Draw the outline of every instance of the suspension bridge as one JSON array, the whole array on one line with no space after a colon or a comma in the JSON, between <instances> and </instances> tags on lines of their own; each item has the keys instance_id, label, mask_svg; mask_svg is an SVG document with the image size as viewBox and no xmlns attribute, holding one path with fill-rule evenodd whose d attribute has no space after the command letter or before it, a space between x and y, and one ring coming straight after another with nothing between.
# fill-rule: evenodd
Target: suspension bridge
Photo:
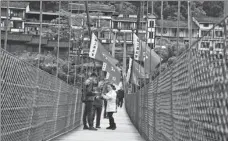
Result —
<instances>
[{"instance_id":1,"label":"suspension bridge","mask_svg":"<svg viewBox=\"0 0 228 141\"><path fill-rule=\"evenodd\" d=\"M133 92L125 94L124 108L118 108L118 112L114 114L117 125L117 129L113 131L104 129L108 126L108 119L101 119L101 129L95 131L83 130L81 125L83 109L83 105L81 101L81 85L71 85L55 76L48 73L31 64L21 60L1 47L0 50L0 92L1 96L0 103L0 109L1 113L0 120L0 141L42 141L46 140L61 141L104 141L108 140L133 141L228 141L228 111L227 74L228 61L227 36L228 18L224 17L219 21L205 34L196 41L192 43L188 50L181 54L176 61L147 84ZM223 38L216 39L210 36L211 32L218 28L222 28L223 32ZM216 48L214 44L208 45L207 49L202 49L201 46L205 46L204 42L215 41L223 44L221 48Z\"/></svg>"}]
</instances>

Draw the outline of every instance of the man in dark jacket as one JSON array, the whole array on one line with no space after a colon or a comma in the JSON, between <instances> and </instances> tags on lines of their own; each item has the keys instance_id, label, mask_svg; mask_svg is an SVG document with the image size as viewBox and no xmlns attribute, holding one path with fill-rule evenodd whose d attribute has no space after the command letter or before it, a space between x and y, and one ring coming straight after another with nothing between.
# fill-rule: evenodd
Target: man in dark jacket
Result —
<instances>
[{"instance_id":1,"label":"man in dark jacket","mask_svg":"<svg viewBox=\"0 0 228 141\"><path fill-rule=\"evenodd\" d=\"M96 115L96 128L102 128L100 126L100 122L102 110L103 100L100 98L99 98L101 95L101 89L99 88L97 88L96 93L96 97L93 103L93 111L94 109L93 114L93 119L94 121Z\"/></svg>"},{"instance_id":2,"label":"man in dark jacket","mask_svg":"<svg viewBox=\"0 0 228 141\"><path fill-rule=\"evenodd\" d=\"M118 107L122 107L123 103L124 95L124 91L121 89L117 91L118 104L117 102Z\"/></svg>"},{"instance_id":3,"label":"man in dark jacket","mask_svg":"<svg viewBox=\"0 0 228 141\"><path fill-rule=\"evenodd\" d=\"M95 97L96 94L93 91L94 87L97 87L97 75L94 73L92 73L90 77L85 81L84 85L85 85L84 87L82 100L85 104L83 116L83 120L84 128L82 129L96 130L97 130L97 129L93 127L93 104ZM87 119L88 120L89 128L87 125Z\"/></svg>"}]
</instances>

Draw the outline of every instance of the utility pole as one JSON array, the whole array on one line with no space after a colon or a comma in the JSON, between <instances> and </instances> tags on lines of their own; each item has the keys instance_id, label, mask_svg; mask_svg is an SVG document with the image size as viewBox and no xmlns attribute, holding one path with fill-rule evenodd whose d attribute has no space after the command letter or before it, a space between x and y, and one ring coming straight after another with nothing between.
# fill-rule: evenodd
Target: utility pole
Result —
<instances>
[{"instance_id":1,"label":"utility pole","mask_svg":"<svg viewBox=\"0 0 228 141\"><path fill-rule=\"evenodd\" d=\"M91 26L89 14L88 3L88 1L85 1L85 6L87 18L87 23L86 23L88 27L89 36L90 38L90 42L89 46L90 46L92 38L92 36L91 27L89 26ZM96 67L95 60L93 60L94 66L95 69Z\"/></svg>"},{"instance_id":2,"label":"utility pole","mask_svg":"<svg viewBox=\"0 0 228 141\"><path fill-rule=\"evenodd\" d=\"M179 29L180 15L180 8L181 2L182 1L178 0L178 8L177 21L177 48L179 51Z\"/></svg>"},{"instance_id":3,"label":"utility pole","mask_svg":"<svg viewBox=\"0 0 228 141\"><path fill-rule=\"evenodd\" d=\"M2 68L4 67L0 67L0 93L2 93ZM0 60L2 60L2 55L3 55L1 49L2 51L1 42L1 31L0 32ZM1 141L2 133L2 129L1 131L2 126L1 122L0 123L0 141ZM0 105L2 105L2 99L0 97ZM2 113L2 106L0 108L0 113L1 113ZM2 115L0 114L0 122L1 121L1 119ZM2 66L2 61L0 62L0 66ZM1 0L0 2L0 10L1 8ZM1 14L1 9L0 11L0 16ZM1 17L0 19L0 24L1 22ZM1 28L0 29L1 30Z\"/></svg>"},{"instance_id":4,"label":"utility pole","mask_svg":"<svg viewBox=\"0 0 228 141\"><path fill-rule=\"evenodd\" d=\"M7 49L7 45L8 33L8 26L9 28L8 18L12 16L9 16L9 0L7 2L7 6L6 19L5 32L4 46L5 51Z\"/></svg>"},{"instance_id":5,"label":"utility pole","mask_svg":"<svg viewBox=\"0 0 228 141\"><path fill-rule=\"evenodd\" d=\"M85 1L85 6L87 18L87 22L86 23L88 27L89 36L90 38L90 43L91 41L91 36L92 38L91 33L91 29L90 25L91 27L89 14L88 7L88 1Z\"/></svg>"},{"instance_id":6,"label":"utility pole","mask_svg":"<svg viewBox=\"0 0 228 141\"><path fill-rule=\"evenodd\" d=\"M192 21L191 23L192 19L192 17L191 13L192 15L191 8L191 1L188 1L188 24L189 38L189 49L191 47L192 41Z\"/></svg>"},{"instance_id":7,"label":"utility pole","mask_svg":"<svg viewBox=\"0 0 228 141\"><path fill-rule=\"evenodd\" d=\"M136 31L136 35L138 36L138 32L140 24L141 8L141 1L138 2L139 4L138 10L137 13L138 11L137 16Z\"/></svg>"},{"instance_id":8,"label":"utility pole","mask_svg":"<svg viewBox=\"0 0 228 141\"><path fill-rule=\"evenodd\" d=\"M228 1L224 1L224 17L228 15L228 7L227 9L228 5Z\"/></svg>"}]
</instances>

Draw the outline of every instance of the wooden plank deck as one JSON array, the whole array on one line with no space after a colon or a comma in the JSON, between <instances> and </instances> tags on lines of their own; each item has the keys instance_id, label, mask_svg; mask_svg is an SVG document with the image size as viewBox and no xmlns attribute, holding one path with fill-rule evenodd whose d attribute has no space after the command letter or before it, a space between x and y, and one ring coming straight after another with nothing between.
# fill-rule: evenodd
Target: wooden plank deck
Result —
<instances>
[{"instance_id":1,"label":"wooden plank deck","mask_svg":"<svg viewBox=\"0 0 228 141\"><path fill-rule=\"evenodd\" d=\"M136 129L131 122L126 112L125 107L121 107L123 108L118 108L118 112L114 114L114 118L117 126L117 129L115 130L108 130L105 128L109 126L109 124L108 119L104 119L102 115L101 124L101 129L96 130L98 131L83 130L83 128L82 126L79 128L73 131L54 140L55 141L145 141L140 135Z\"/></svg>"}]
</instances>

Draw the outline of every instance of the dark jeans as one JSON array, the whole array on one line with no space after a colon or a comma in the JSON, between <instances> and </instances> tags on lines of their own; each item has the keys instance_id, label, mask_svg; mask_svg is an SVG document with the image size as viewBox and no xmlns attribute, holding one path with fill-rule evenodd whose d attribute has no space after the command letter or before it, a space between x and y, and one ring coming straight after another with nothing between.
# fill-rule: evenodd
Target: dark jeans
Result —
<instances>
[{"instance_id":1,"label":"dark jeans","mask_svg":"<svg viewBox=\"0 0 228 141\"><path fill-rule=\"evenodd\" d=\"M102 107L98 106L94 106L93 109L94 109L93 114L93 121L95 118L95 114L96 116L96 126L100 126L100 121L101 117Z\"/></svg>"},{"instance_id":2,"label":"dark jeans","mask_svg":"<svg viewBox=\"0 0 228 141\"><path fill-rule=\"evenodd\" d=\"M110 127L113 127L115 124L113 116L113 112L109 112L107 113L108 115Z\"/></svg>"},{"instance_id":3,"label":"dark jeans","mask_svg":"<svg viewBox=\"0 0 228 141\"><path fill-rule=\"evenodd\" d=\"M119 106L122 107L123 103L123 98L119 98L118 101L118 108Z\"/></svg>"},{"instance_id":4,"label":"dark jeans","mask_svg":"<svg viewBox=\"0 0 228 141\"><path fill-rule=\"evenodd\" d=\"M89 127L93 127L93 102L91 101L87 101L89 102L85 102L85 104L83 116L83 125L86 126L87 126L87 122L88 120Z\"/></svg>"},{"instance_id":5,"label":"dark jeans","mask_svg":"<svg viewBox=\"0 0 228 141\"><path fill-rule=\"evenodd\" d=\"M107 109L107 102L108 101L104 100L104 118L108 117L107 116L106 107Z\"/></svg>"}]
</instances>

